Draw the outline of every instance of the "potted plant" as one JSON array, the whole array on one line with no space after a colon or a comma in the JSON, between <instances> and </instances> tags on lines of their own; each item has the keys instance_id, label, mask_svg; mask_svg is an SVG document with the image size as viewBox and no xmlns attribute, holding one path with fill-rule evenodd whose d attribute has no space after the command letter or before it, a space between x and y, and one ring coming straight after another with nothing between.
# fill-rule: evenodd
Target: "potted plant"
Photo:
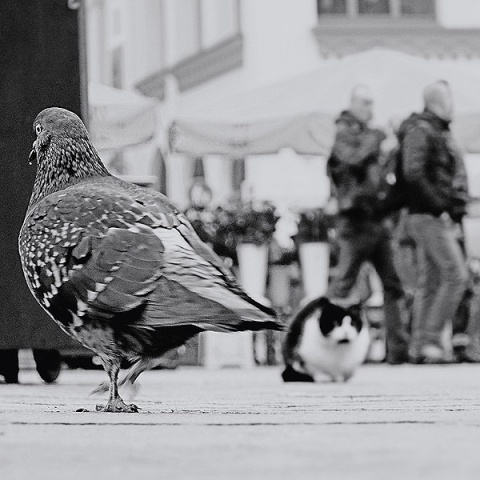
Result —
<instances>
[{"instance_id":1,"label":"potted plant","mask_svg":"<svg viewBox=\"0 0 480 480\"><path fill-rule=\"evenodd\" d=\"M269 246L275 231L275 226L277 219L274 206L267 202L249 202L240 204L239 203L236 214L236 229L237 243L236 247L239 269L240 282L248 294L260 301L265 302L265 294L268 264L268 256Z\"/></svg>"},{"instance_id":2,"label":"potted plant","mask_svg":"<svg viewBox=\"0 0 480 480\"><path fill-rule=\"evenodd\" d=\"M277 217L274 206L268 202L243 202L232 203L226 205L217 207L213 212L214 218L212 226L213 235L211 243L216 253L222 257L231 259L231 264L239 267L239 273L240 281L249 294L255 297L264 297L268 262L268 250L274 234Z\"/></svg>"},{"instance_id":3,"label":"potted plant","mask_svg":"<svg viewBox=\"0 0 480 480\"><path fill-rule=\"evenodd\" d=\"M303 211L299 214L298 231L294 238L299 254L305 303L310 300L326 294L328 288L329 268L330 258L329 237L333 224L333 219L331 215L326 213L322 208L316 208Z\"/></svg>"}]
</instances>

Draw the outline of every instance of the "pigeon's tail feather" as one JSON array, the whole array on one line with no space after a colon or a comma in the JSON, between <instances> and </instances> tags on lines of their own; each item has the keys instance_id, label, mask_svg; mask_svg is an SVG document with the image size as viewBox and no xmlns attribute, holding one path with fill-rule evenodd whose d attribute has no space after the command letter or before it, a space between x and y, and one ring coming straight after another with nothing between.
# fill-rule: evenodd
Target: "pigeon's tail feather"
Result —
<instances>
[{"instance_id":1,"label":"pigeon's tail feather","mask_svg":"<svg viewBox=\"0 0 480 480\"><path fill-rule=\"evenodd\" d=\"M222 332L229 332L247 330L274 329L278 330L283 328L282 324L273 317L261 311L224 287L201 285L200 281L193 287L183 280L182 284L164 277L158 280L156 290L149 295L147 305L144 311L143 320L147 326L155 327L172 327L184 325L192 325L202 330L208 330Z\"/></svg>"},{"instance_id":2,"label":"pigeon's tail feather","mask_svg":"<svg viewBox=\"0 0 480 480\"><path fill-rule=\"evenodd\" d=\"M260 302L259 302L245 293L238 284L234 276L221 260L209 246L202 242L193 230L190 225L182 224L178 227L178 230L195 252L195 253L208 262L223 275L224 280L229 289L235 293L244 300L256 308L270 316L276 317L276 311Z\"/></svg>"}]
</instances>

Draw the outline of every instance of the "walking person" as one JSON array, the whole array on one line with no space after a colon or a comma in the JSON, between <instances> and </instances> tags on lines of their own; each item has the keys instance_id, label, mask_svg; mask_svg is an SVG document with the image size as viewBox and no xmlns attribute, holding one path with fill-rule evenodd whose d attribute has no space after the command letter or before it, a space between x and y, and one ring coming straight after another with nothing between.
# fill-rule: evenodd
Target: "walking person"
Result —
<instances>
[{"instance_id":1,"label":"walking person","mask_svg":"<svg viewBox=\"0 0 480 480\"><path fill-rule=\"evenodd\" d=\"M479 320L472 310L471 306L474 295L474 282L468 268L468 256L465 238L465 232L463 228L463 218L467 212L467 203L469 199L467 176L463 156L456 149L453 156L455 163L455 176L453 185L454 201L451 216L456 225L456 229L457 239L469 272L467 287L463 295L452 322L452 343L454 358L457 362L474 363L480 363L480 354L478 333L479 327Z\"/></svg>"},{"instance_id":2,"label":"walking person","mask_svg":"<svg viewBox=\"0 0 480 480\"><path fill-rule=\"evenodd\" d=\"M386 342L386 361L391 364L399 364L408 361L408 344L404 311L404 292L395 268L390 240L390 231L385 222L378 197L378 183L375 178L381 154L381 145L386 135L380 130L368 127L373 115L373 97L367 86L357 86L352 90L350 108L342 113L337 121L337 132L334 145L328 163L327 168L338 204L337 228L339 248L339 256L337 272L329 287L328 295L335 301L348 298L355 284L362 265L367 261L371 263L380 277L384 291L384 307Z\"/></svg>"},{"instance_id":3,"label":"walking person","mask_svg":"<svg viewBox=\"0 0 480 480\"><path fill-rule=\"evenodd\" d=\"M467 288L468 276L465 260L458 241L458 224L465 212L468 198L465 169L461 156L453 140L449 127L454 109L452 93L448 84L442 80L425 87L424 93L425 110L420 114L414 114L407 122L409 126L403 142L403 169L409 215L409 227L416 244L419 274L412 326L411 359L413 363L443 363L446 359L442 338L442 334L447 323L452 321Z\"/></svg>"}]
</instances>

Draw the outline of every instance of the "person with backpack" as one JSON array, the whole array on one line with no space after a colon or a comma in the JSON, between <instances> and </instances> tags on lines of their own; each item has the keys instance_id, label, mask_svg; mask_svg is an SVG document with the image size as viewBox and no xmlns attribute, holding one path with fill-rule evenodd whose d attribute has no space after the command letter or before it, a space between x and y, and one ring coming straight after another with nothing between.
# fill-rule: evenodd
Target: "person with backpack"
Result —
<instances>
[{"instance_id":1,"label":"person with backpack","mask_svg":"<svg viewBox=\"0 0 480 480\"><path fill-rule=\"evenodd\" d=\"M341 303L348 300L363 264L368 261L372 264L381 279L384 291L384 302L386 345L386 361L391 364L400 364L408 361L408 338L406 328L406 313L404 292L394 264L391 245L390 231L385 221L385 217L389 210L389 198L381 198L380 179L382 150L381 146L386 137L383 131L369 127L373 114L373 97L368 87L359 85L353 89L349 109L342 112L336 122L337 130L334 145L327 163L327 171L332 183L332 191L337 200L338 210L336 225L339 249L337 270L329 286L328 295L332 300Z\"/></svg>"},{"instance_id":2,"label":"person with backpack","mask_svg":"<svg viewBox=\"0 0 480 480\"><path fill-rule=\"evenodd\" d=\"M442 338L443 331L448 322L452 322L467 289L468 275L465 259L458 240L459 225L466 211L468 193L465 169L461 155L452 137L449 126L453 116L453 97L449 85L442 80L426 86L424 93L425 110L420 114L413 114L401 127L402 143L402 160L404 188L409 215L409 230L416 244L418 267L417 293L414 304L410 355L412 363L443 363L447 360Z\"/></svg>"}]
</instances>

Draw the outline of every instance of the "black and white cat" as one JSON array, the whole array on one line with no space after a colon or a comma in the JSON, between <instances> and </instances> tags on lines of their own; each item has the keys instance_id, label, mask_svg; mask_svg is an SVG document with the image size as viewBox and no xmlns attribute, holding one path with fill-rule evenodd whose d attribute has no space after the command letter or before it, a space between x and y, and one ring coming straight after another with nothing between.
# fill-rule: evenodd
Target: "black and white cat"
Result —
<instances>
[{"instance_id":1,"label":"black and white cat","mask_svg":"<svg viewBox=\"0 0 480 480\"><path fill-rule=\"evenodd\" d=\"M310 302L298 313L290 325L283 347L283 354L286 367L282 374L284 382L313 382L317 374L324 373L334 381L346 381L350 379L357 367L365 361L369 349L370 339L368 328L361 318L361 307L357 305L346 308L333 304L326 297L321 297Z\"/></svg>"}]
</instances>

